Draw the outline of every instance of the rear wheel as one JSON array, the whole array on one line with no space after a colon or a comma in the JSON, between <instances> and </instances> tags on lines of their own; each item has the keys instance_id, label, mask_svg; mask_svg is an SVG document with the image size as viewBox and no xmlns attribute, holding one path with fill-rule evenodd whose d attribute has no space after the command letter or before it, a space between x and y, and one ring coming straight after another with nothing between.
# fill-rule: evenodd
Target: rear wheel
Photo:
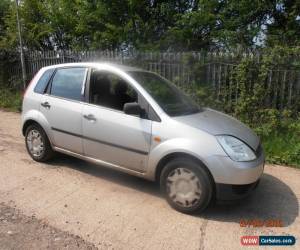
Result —
<instances>
[{"instance_id":1,"label":"rear wheel","mask_svg":"<svg viewBox=\"0 0 300 250\"><path fill-rule=\"evenodd\" d=\"M49 160L54 156L54 152L51 147L50 142L46 134L42 128L37 124L32 124L26 129L25 136L25 141L27 150L33 160L40 162L44 162Z\"/></svg>"},{"instance_id":2,"label":"rear wheel","mask_svg":"<svg viewBox=\"0 0 300 250\"><path fill-rule=\"evenodd\" d=\"M210 177L204 167L192 160L184 158L179 158L171 161L166 164L162 171L160 181L161 188L168 202L172 207L181 212L186 213L200 212L206 208L211 200L213 192L213 185Z\"/></svg>"}]
</instances>

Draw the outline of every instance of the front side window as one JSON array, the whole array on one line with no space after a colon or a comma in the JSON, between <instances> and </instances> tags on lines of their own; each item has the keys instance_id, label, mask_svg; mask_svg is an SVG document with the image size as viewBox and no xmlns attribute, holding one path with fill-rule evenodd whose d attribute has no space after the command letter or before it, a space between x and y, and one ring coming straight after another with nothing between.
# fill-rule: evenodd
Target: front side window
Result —
<instances>
[{"instance_id":1,"label":"front side window","mask_svg":"<svg viewBox=\"0 0 300 250\"><path fill-rule=\"evenodd\" d=\"M91 75L90 84L90 103L122 111L125 104L133 102L138 102L138 96L136 91L125 81L118 76L109 72L101 71L97 70L93 70Z\"/></svg>"},{"instance_id":2,"label":"front side window","mask_svg":"<svg viewBox=\"0 0 300 250\"><path fill-rule=\"evenodd\" d=\"M140 71L127 72L152 96L152 97L158 104L168 115L173 116L178 116L191 114L199 112L199 109L197 105L174 85L156 74L150 72Z\"/></svg>"},{"instance_id":3,"label":"front side window","mask_svg":"<svg viewBox=\"0 0 300 250\"><path fill-rule=\"evenodd\" d=\"M85 78L86 74L86 68L63 68L57 70L53 78L51 88L51 95L79 101L83 98L81 93Z\"/></svg>"}]
</instances>

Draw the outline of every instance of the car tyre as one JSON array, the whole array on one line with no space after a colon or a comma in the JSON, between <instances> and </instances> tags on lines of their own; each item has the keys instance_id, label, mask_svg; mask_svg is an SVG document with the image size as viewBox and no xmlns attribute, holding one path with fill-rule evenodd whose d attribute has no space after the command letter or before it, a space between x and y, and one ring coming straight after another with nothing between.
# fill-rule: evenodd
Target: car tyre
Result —
<instances>
[{"instance_id":1,"label":"car tyre","mask_svg":"<svg viewBox=\"0 0 300 250\"><path fill-rule=\"evenodd\" d=\"M37 124L32 124L26 129L25 136L25 140L26 148L28 152L32 159L38 162L45 162L53 158L55 154L55 153L52 148L49 140L45 132L42 127Z\"/></svg>"},{"instance_id":2,"label":"car tyre","mask_svg":"<svg viewBox=\"0 0 300 250\"><path fill-rule=\"evenodd\" d=\"M189 214L203 211L209 204L212 199L213 193L213 182L208 172L204 166L195 161L188 158L177 158L168 162L163 169L161 173L160 182L160 186L162 191L165 196L168 203L175 209L180 212Z\"/></svg>"}]
</instances>

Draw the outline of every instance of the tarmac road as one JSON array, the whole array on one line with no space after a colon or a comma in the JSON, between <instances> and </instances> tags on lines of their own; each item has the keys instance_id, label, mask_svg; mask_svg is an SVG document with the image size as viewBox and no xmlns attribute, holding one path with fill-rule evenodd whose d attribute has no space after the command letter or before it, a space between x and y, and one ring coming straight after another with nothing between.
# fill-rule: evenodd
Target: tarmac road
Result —
<instances>
[{"instance_id":1,"label":"tarmac road","mask_svg":"<svg viewBox=\"0 0 300 250\"><path fill-rule=\"evenodd\" d=\"M243 249L240 241L242 235L292 235L296 237L296 245L292 247L276 247L276 249L300 249L299 241L300 231L299 206L300 192L300 170L281 166L266 166L260 185L253 195L237 204L225 205L219 205L208 208L203 214L191 216L179 213L172 209L160 195L158 187L154 183L111 170L70 157L60 156L47 165L34 162L29 156L26 151L20 125L20 114L10 112L0 111L0 201L7 206L14 207L26 216L33 216L50 226L73 235L77 235L86 242L93 244L100 249L239 249ZM283 227L240 227L241 220L255 220L264 221L270 219L279 220L283 223ZM1 248L1 232L0 234L0 250ZM256 245L253 249L259 249Z\"/></svg>"}]
</instances>

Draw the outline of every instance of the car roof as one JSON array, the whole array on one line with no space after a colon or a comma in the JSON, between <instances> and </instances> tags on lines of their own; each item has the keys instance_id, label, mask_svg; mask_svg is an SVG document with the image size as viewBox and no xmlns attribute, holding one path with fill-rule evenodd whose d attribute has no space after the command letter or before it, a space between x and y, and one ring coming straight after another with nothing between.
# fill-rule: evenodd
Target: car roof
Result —
<instances>
[{"instance_id":1,"label":"car roof","mask_svg":"<svg viewBox=\"0 0 300 250\"><path fill-rule=\"evenodd\" d=\"M44 67L44 69L49 69L65 67L77 67L75 66L82 67L93 67L106 66L110 66L113 68L117 68L123 71L127 71L125 72L132 71L147 71L142 69L130 66L123 65L114 63L106 62L78 62L76 63L70 63L58 64Z\"/></svg>"}]
</instances>

